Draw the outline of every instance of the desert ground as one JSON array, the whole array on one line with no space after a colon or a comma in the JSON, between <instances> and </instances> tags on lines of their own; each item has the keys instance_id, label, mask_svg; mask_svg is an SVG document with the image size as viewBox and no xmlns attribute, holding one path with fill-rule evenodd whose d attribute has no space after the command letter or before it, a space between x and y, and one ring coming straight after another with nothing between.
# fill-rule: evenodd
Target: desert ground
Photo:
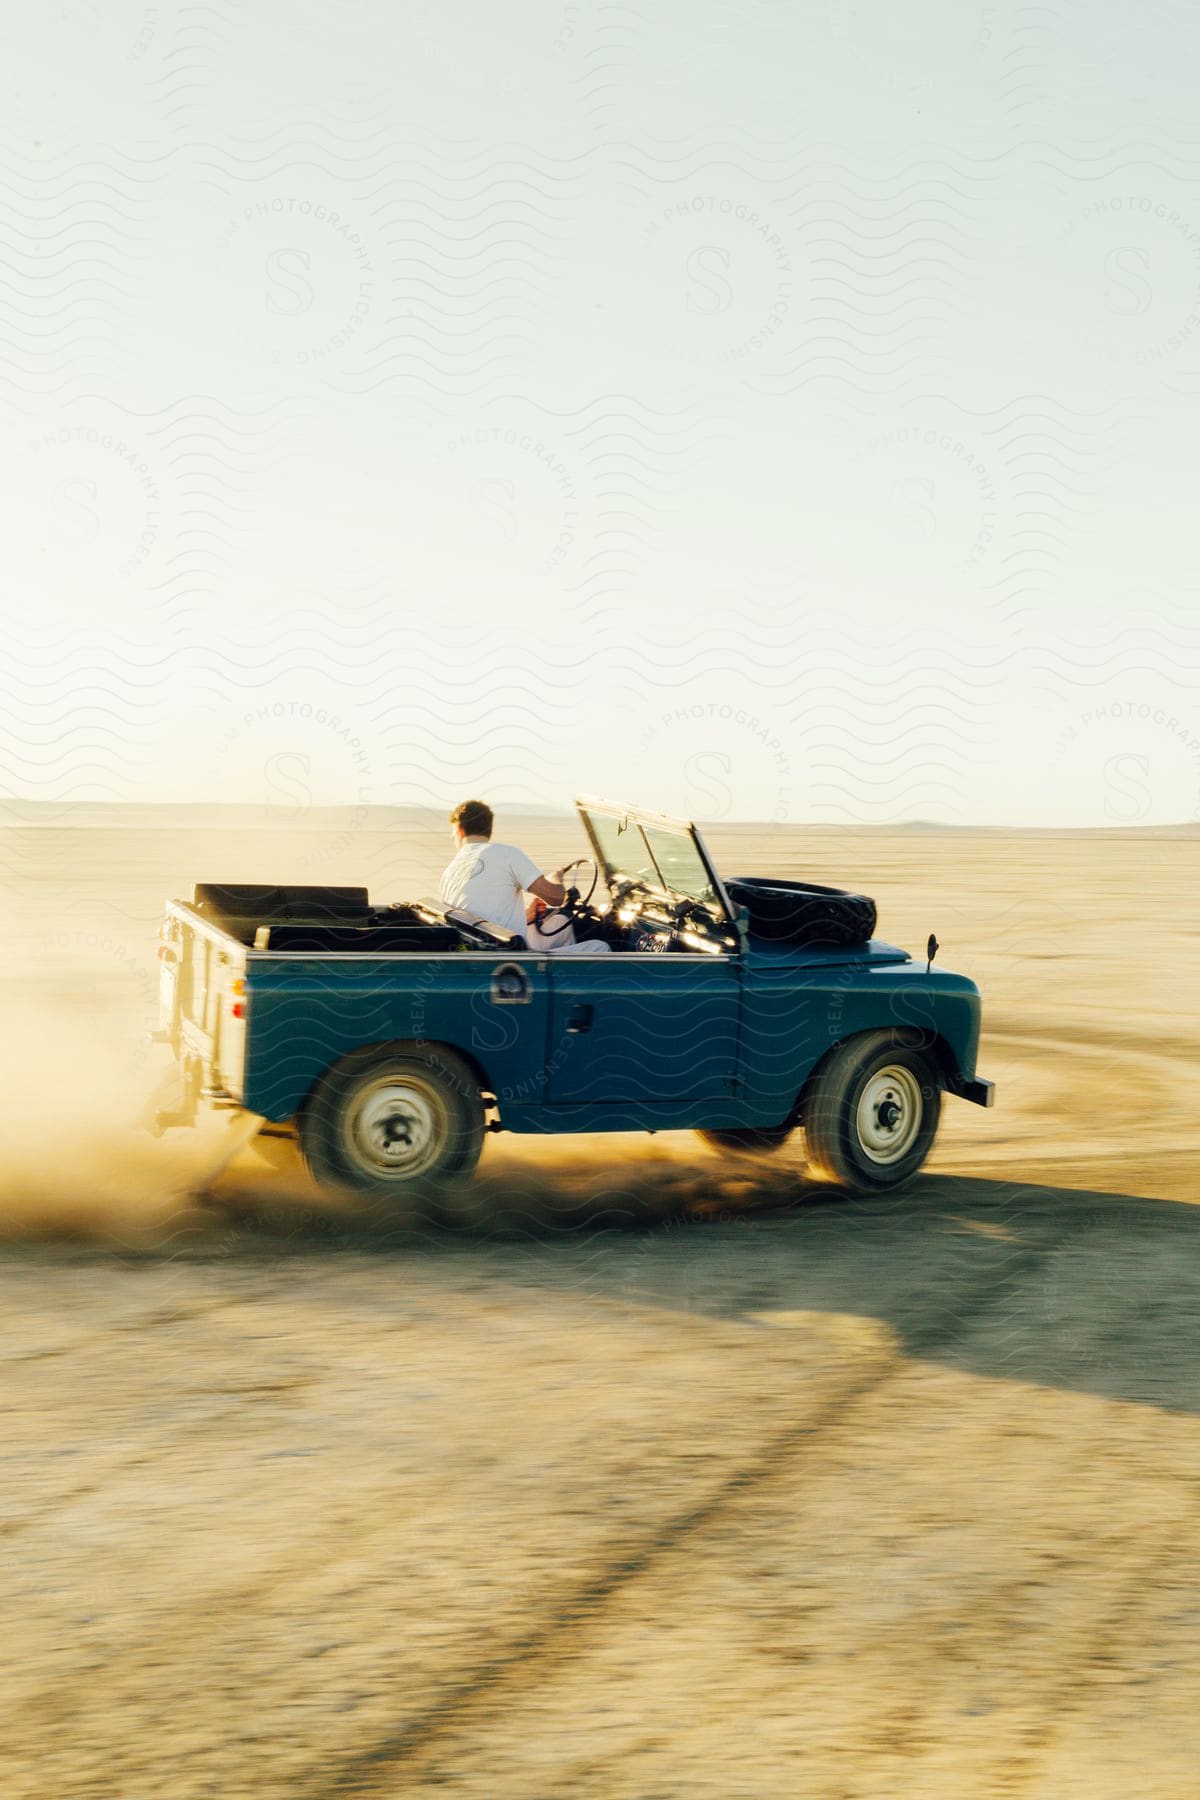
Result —
<instances>
[{"instance_id":1,"label":"desert ground","mask_svg":"<svg viewBox=\"0 0 1200 1800\"><path fill-rule=\"evenodd\" d=\"M163 899L202 879L366 882L379 901L430 892L447 847L441 822L382 832L358 819L323 828L16 824L2 831L3 973L10 1062L0 1100L0 1355L5 1359L0 1790L7 1800L462 1795L474 1800L858 1800L975 1795L1192 1800L1200 1787L1200 1367L1199 834L711 829L724 872L805 875L874 894L883 936L917 950L936 929L943 963L977 978L986 999L980 1071L998 1082L993 1113L950 1101L928 1170L899 1197L846 1201L806 1182L800 1138L774 1157L718 1156L689 1135L490 1142L468 1205L388 1216L316 1193L285 1143L260 1139L199 1198L188 1193L213 1153L205 1133L144 1138L131 1125L156 1077L154 936ZM539 816L518 837L549 867L583 848L570 824Z\"/></svg>"}]
</instances>

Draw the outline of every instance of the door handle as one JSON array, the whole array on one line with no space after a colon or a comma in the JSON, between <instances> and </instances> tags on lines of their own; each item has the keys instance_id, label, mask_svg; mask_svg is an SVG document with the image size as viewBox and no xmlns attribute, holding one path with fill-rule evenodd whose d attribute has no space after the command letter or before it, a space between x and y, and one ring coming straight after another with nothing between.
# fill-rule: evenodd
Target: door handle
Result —
<instances>
[{"instance_id":1,"label":"door handle","mask_svg":"<svg viewBox=\"0 0 1200 1800\"><path fill-rule=\"evenodd\" d=\"M585 1003L577 1003L571 1008L566 1025L566 1031L570 1034L578 1034L588 1031L591 1027L593 1016L593 1005Z\"/></svg>"}]
</instances>

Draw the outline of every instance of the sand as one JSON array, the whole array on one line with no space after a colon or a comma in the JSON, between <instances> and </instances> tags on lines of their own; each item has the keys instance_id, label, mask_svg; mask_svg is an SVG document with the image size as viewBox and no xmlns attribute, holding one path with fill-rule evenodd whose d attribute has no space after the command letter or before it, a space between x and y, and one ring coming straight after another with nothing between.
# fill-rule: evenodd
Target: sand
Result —
<instances>
[{"instance_id":1,"label":"sand","mask_svg":"<svg viewBox=\"0 0 1200 1800\"><path fill-rule=\"evenodd\" d=\"M725 872L805 874L875 894L884 936L917 947L936 929L943 963L974 975L986 995L981 1071L999 1083L994 1113L950 1102L928 1172L897 1198L845 1202L806 1184L800 1140L772 1159L718 1157L687 1135L489 1143L476 1189L445 1209L391 1216L322 1199L278 1142L240 1155L204 1205L184 1193L212 1147L200 1136L151 1142L130 1129L155 1070L153 938L162 899L200 879L364 880L378 899L428 892L443 849L441 831L193 829L5 830L3 972L13 1065L0 1101L0 1346L5 1382L0 1788L8 1796L367 1796L572 1797L1177 1796L1193 1800L1200 1754L1193 1681L1200 1631L1196 1514L1200 1413L1200 1155L1193 1083L1200 1037L1196 835L712 830ZM544 816L520 835L549 864L578 846Z\"/></svg>"}]
</instances>

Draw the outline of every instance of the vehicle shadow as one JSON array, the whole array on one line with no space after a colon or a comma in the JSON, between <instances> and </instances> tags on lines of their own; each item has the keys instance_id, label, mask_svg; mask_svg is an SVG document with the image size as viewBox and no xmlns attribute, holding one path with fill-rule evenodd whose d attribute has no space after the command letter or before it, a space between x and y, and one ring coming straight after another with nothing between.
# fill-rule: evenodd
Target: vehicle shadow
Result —
<instances>
[{"instance_id":1,"label":"vehicle shadow","mask_svg":"<svg viewBox=\"0 0 1200 1800\"><path fill-rule=\"evenodd\" d=\"M984 1375L1081 1390L1176 1409L1200 1412L1200 1362L1193 1349L1200 1315L1200 1208L1175 1201L1036 1183L927 1174L898 1195L854 1200L807 1181L794 1165L665 1156L657 1160L622 1159L601 1171L583 1161L486 1173L460 1192L417 1207L404 1220L391 1213L276 1207L269 1222L231 1194L227 1209L260 1244L265 1231L273 1256L315 1251L319 1246L445 1264L447 1273L487 1274L490 1281L758 1323L763 1315L804 1312L860 1315L888 1325L906 1353Z\"/></svg>"}]
</instances>

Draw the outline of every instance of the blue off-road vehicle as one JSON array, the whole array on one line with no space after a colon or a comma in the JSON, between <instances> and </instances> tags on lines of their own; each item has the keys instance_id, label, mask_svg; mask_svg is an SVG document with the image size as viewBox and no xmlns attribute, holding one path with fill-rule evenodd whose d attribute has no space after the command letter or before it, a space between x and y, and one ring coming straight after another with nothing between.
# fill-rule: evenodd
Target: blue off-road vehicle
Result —
<instances>
[{"instance_id":1,"label":"blue off-road vehicle","mask_svg":"<svg viewBox=\"0 0 1200 1800\"><path fill-rule=\"evenodd\" d=\"M473 1170L487 1130L526 1133L695 1130L713 1146L770 1153L801 1127L810 1173L858 1192L894 1188L918 1171L934 1139L943 1091L987 1107L993 1087L975 1074L981 1005L976 985L874 937L875 905L864 897L777 879L720 879L696 827L635 808L586 799L577 805L592 853L571 865L567 903L533 948L488 922L426 900L372 907L365 889L198 884L192 902L170 901L161 934L161 1032L178 1059L184 1100L160 1124L192 1124L202 1106L232 1109L267 1130L292 1130L319 1181L386 1193ZM571 954L554 954L554 934L570 922Z\"/></svg>"}]
</instances>

